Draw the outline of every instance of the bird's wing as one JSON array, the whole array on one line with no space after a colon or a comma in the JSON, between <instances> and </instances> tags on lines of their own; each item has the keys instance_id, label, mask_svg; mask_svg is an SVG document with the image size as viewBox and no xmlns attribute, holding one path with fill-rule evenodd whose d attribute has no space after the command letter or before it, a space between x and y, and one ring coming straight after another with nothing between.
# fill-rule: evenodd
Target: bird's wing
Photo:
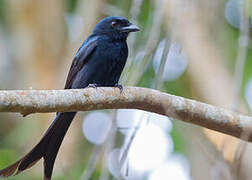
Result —
<instances>
[{"instance_id":1,"label":"bird's wing","mask_svg":"<svg viewBox=\"0 0 252 180\"><path fill-rule=\"evenodd\" d=\"M65 89L70 89L74 78L75 78L76 75L88 61L89 60L89 56L93 53L96 47L97 47L98 37L90 37L84 42L77 52L74 58L68 74L65 86Z\"/></svg>"}]
</instances>

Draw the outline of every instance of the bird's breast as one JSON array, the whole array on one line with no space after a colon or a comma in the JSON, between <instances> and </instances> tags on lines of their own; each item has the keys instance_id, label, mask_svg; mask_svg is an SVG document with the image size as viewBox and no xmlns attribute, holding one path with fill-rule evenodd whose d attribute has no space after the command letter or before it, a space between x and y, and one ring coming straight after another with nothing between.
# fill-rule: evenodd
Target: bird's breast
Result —
<instances>
[{"instance_id":1,"label":"bird's breast","mask_svg":"<svg viewBox=\"0 0 252 180\"><path fill-rule=\"evenodd\" d=\"M96 52L97 52L96 56L98 57L96 64L95 62L96 70L97 70L95 74L96 83L101 85L104 86L112 86L119 82L118 81L126 62L128 55L128 48L126 42L115 42L113 43L102 43L102 45L97 47Z\"/></svg>"},{"instance_id":2,"label":"bird's breast","mask_svg":"<svg viewBox=\"0 0 252 180\"><path fill-rule=\"evenodd\" d=\"M126 42L119 42L121 41L117 42L107 43L107 45L103 45L101 46L102 52L104 52L105 57L104 58L104 59L109 60L120 60L122 57L122 59L127 58L128 54L128 48Z\"/></svg>"}]
</instances>

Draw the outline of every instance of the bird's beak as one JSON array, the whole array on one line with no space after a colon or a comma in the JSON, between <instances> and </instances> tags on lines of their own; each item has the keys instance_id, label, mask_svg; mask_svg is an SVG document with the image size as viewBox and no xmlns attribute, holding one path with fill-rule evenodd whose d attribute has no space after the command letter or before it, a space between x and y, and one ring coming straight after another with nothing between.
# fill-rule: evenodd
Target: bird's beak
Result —
<instances>
[{"instance_id":1,"label":"bird's beak","mask_svg":"<svg viewBox=\"0 0 252 180\"><path fill-rule=\"evenodd\" d=\"M123 32L135 32L140 31L140 28L137 26L131 23L129 25L121 28L119 29Z\"/></svg>"}]
</instances>

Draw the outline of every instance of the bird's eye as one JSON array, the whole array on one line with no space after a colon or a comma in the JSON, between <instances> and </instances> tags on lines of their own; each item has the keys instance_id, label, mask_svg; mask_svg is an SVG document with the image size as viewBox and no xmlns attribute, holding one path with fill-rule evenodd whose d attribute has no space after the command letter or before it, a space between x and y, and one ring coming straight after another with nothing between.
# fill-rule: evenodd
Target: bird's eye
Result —
<instances>
[{"instance_id":1,"label":"bird's eye","mask_svg":"<svg viewBox=\"0 0 252 180\"><path fill-rule=\"evenodd\" d=\"M112 21L111 24L112 27L114 27L118 25L118 22L114 21Z\"/></svg>"}]
</instances>

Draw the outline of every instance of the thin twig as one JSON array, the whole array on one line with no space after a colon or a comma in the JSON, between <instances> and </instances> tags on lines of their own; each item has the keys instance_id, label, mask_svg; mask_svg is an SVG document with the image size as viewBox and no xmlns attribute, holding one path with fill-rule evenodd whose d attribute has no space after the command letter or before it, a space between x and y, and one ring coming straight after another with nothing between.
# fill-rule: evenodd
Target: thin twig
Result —
<instances>
[{"instance_id":1,"label":"thin twig","mask_svg":"<svg viewBox=\"0 0 252 180\"><path fill-rule=\"evenodd\" d=\"M139 81L142 76L146 70L152 58L151 57L155 50L160 37L161 30L161 26L163 22L163 18L165 10L164 5L164 0L158 0L156 3L156 7L154 11L153 20L153 24L149 34L149 38L147 40L146 45L144 49L144 53L143 60L138 64L132 63L130 69L136 69L135 71L131 72L128 80L127 84L132 85L136 85Z\"/></svg>"},{"instance_id":2,"label":"thin twig","mask_svg":"<svg viewBox=\"0 0 252 180\"><path fill-rule=\"evenodd\" d=\"M250 8L250 2L249 0L245 0L241 7L240 8L240 33L239 38L238 53L236 61L235 71L234 78L234 87L236 95L234 98L233 110L239 112L240 96L242 85L243 76L244 68L246 60L247 53L249 40L249 17L247 13L248 5ZM234 157L233 163L233 167L235 174L235 175L239 180L240 174L240 169L244 152L246 148L247 144L246 142L240 141L237 147ZM248 139L250 135L247 131L243 131L245 132L242 132L241 137L243 139Z\"/></svg>"},{"instance_id":3,"label":"thin twig","mask_svg":"<svg viewBox=\"0 0 252 180\"><path fill-rule=\"evenodd\" d=\"M86 167L81 177L80 176L80 180L89 180L91 177L93 173L93 171L94 171L98 161L99 161L100 155L100 153L102 149L102 147L98 145L97 144L94 148L89 160L87 165L86 166Z\"/></svg>"},{"instance_id":4,"label":"thin twig","mask_svg":"<svg viewBox=\"0 0 252 180\"><path fill-rule=\"evenodd\" d=\"M158 70L158 74L157 74L155 82L155 86L157 89L162 87L163 83L163 78L164 66L167 60L167 56L169 51L168 40L168 34L167 32L167 36L165 44L165 48L164 48L160 63ZM134 128L132 133L130 134L129 135L129 140L127 144L124 146L126 147L123 153L119 163L120 165L120 170L122 169L124 165L127 161L128 154L131 146L136 135L138 131L142 126L143 125L142 116L138 118L140 120L137 125L136 128ZM150 116L148 113L148 118L150 118Z\"/></svg>"},{"instance_id":5,"label":"thin twig","mask_svg":"<svg viewBox=\"0 0 252 180\"><path fill-rule=\"evenodd\" d=\"M103 157L102 172L100 178L100 180L105 180L109 179L109 176L107 168L107 163L108 155L114 146L115 142L116 134L117 131L116 126L116 117L117 111L113 111L112 120L112 125L109 134L108 134L105 142L103 146L104 150Z\"/></svg>"},{"instance_id":6,"label":"thin twig","mask_svg":"<svg viewBox=\"0 0 252 180\"><path fill-rule=\"evenodd\" d=\"M136 126L135 128L134 126L133 130L132 128L133 132L129 134L128 133L129 139L126 145L125 146L124 151L123 151L119 162L120 170L121 171L127 159L130 148L137 133L143 122L141 119L142 115L141 117L139 117L140 120L138 122Z\"/></svg>"},{"instance_id":7,"label":"thin twig","mask_svg":"<svg viewBox=\"0 0 252 180\"><path fill-rule=\"evenodd\" d=\"M249 18L246 9L250 2L250 0L245 0L243 5L244 6L240 7L240 17L241 15L240 22L240 31L238 49L238 54L236 60L235 70L234 77L234 86L236 97L234 98L234 102L233 107L234 111L239 111L238 106L239 108L240 95L241 91L242 83L244 68L246 60L247 52L248 48L249 36Z\"/></svg>"},{"instance_id":8,"label":"thin twig","mask_svg":"<svg viewBox=\"0 0 252 180\"><path fill-rule=\"evenodd\" d=\"M123 83L121 84L125 84L125 82L131 80L129 79L130 69L132 69L132 65L134 64L134 58L136 54L134 53L136 52L134 47L136 40L136 34L132 34L129 38L128 44L130 51L126 66L125 66L121 80ZM143 0L133 0L132 3L132 5L130 11L130 21L136 24L138 24L138 18L140 11L140 9L142 5ZM134 68L133 71L137 71L139 70Z\"/></svg>"},{"instance_id":9,"label":"thin twig","mask_svg":"<svg viewBox=\"0 0 252 180\"><path fill-rule=\"evenodd\" d=\"M156 76L155 85L155 89L161 90L163 85L163 74L165 69L165 65L167 61L167 57L169 52L170 45L169 47L168 32L166 37L165 44L165 48L164 48L162 56L158 70L158 72Z\"/></svg>"}]
</instances>

